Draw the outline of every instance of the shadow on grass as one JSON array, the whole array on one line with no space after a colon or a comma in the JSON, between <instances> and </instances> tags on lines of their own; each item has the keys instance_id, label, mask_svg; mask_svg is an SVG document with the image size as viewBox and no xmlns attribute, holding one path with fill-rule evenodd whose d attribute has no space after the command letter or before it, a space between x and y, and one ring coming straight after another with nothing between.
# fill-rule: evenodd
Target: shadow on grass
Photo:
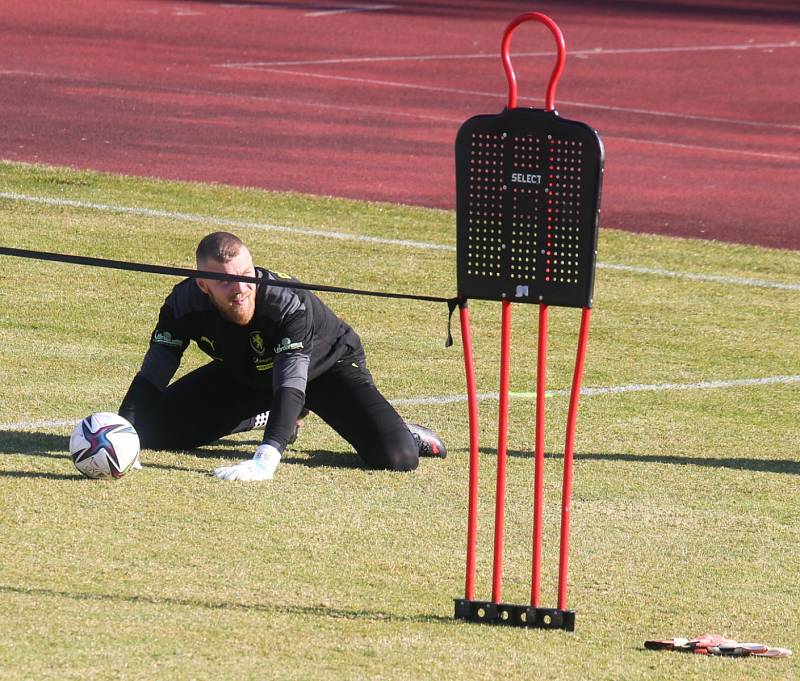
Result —
<instances>
[{"instance_id":1,"label":"shadow on grass","mask_svg":"<svg viewBox=\"0 0 800 681\"><path fill-rule=\"evenodd\" d=\"M312 468L321 467L351 468L355 469L364 468L362 460L354 453L338 451L303 449L291 447L284 452L280 464L300 465ZM200 448L183 452L200 458L230 458L238 460L242 460L250 457L257 446L261 444L261 440L243 441L223 440L218 441L209 449ZM236 449L217 448L218 445L238 445Z\"/></svg>"},{"instance_id":2,"label":"shadow on grass","mask_svg":"<svg viewBox=\"0 0 800 681\"><path fill-rule=\"evenodd\" d=\"M69 437L43 432L17 431L0 431L0 454L20 454L28 456L68 460ZM313 468L320 467L332 467L350 469L364 469L363 464L357 454L338 451L288 449L282 459L282 464L299 465ZM175 453L198 459L223 458L239 461L249 458L261 440L246 441L223 439L218 441L210 448L200 448L188 450L181 450ZM0 477L6 477L56 479L84 479L77 471L75 475L28 471L0 471ZM207 469L188 466L160 464L149 462L146 451L142 455L143 465L148 468L205 474L212 472Z\"/></svg>"},{"instance_id":3,"label":"shadow on grass","mask_svg":"<svg viewBox=\"0 0 800 681\"><path fill-rule=\"evenodd\" d=\"M237 611L277 614L297 615L308 617L394 622L427 623L453 623L453 618L430 614L403 615L377 610L337 608L321 604L305 606L301 605L266 603L243 603L184 598L163 597L142 595L126 595L99 593L73 592L42 588L29 588L6 585L0 585L0 593L22 595L65 598L76 601L141 604L160 606L200 608L210 610Z\"/></svg>"},{"instance_id":4,"label":"shadow on grass","mask_svg":"<svg viewBox=\"0 0 800 681\"><path fill-rule=\"evenodd\" d=\"M0 454L20 454L28 456L57 459L69 462L69 437L43 432L17 431L0 431ZM34 471L0 471L0 477L53 479L54 480L86 480L86 478L76 471L72 474L53 473ZM145 463L149 467L167 470L173 470L203 473L208 471L186 467Z\"/></svg>"},{"instance_id":5,"label":"shadow on grass","mask_svg":"<svg viewBox=\"0 0 800 681\"><path fill-rule=\"evenodd\" d=\"M22 431L0 431L0 454L21 454L46 458L69 460L68 449L69 437L54 434ZM62 480L75 480L84 478L76 471L72 474L44 472L40 471L0 471L0 478L20 478Z\"/></svg>"},{"instance_id":6,"label":"shadow on grass","mask_svg":"<svg viewBox=\"0 0 800 681\"><path fill-rule=\"evenodd\" d=\"M788 459L756 459L729 457L699 457L676 455L658 455L619 453L577 453L574 460L619 461L634 463L655 463L669 465L680 465L800 475L800 461ZM0 454L21 454L58 459L68 459L69 437L43 432L15 431L0 431ZM363 463L357 455L340 451L289 449L282 459L282 463L310 467L330 467L350 469L364 469ZM237 448L216 448L184 450L178 453L199 458L227 458L241 460L248 458L249 448L254 448L261 442L222 439L216 445L233 446ZM0 477L23 477L61 479L72 479L76 476L53 473L14 471L0 472ZM208 474L208 470L183 466L149 463L146 454L142 457L145 466L159 469ZM533 458L533 451L509 450L509 457ZM496 456L496 449L484 447L480 450L483 455ZM546 453L546 459L563 459L563 453ZM465 447L453 451L468 452Z\"/></svg>"},{"instance_id":7,"label":"shadow on grass","mask_svg":"<svg viewBox=\"0 0 800 681\"><path fill-rule=\"evenodd\" d=\"M620 461L634 463L655 463L669 465L680 465L739 470L800 475L800 461L788 459L757 459L726 457L702 457L674 455L658 455L615 453L575 453L574 461L592 460L597 461ZM509 450L507 456L533 459L533 451ZM496 449L490 448L480 448L481 455L496 456ZM563 459L563 453L546 453L545 458L550 459ZM466 447L456 451L469 452Z\"/></svg>"},{"instance_id":8,"label":"shadow on grass","mask_svg":"<svg viewBox=\"0 0 800 681\"><path fill-rule=\"evenodd\" d=\"M358 455L353 452L332 451L324 450L297 450L294 454L290 451L289 456L285 455L281 461L291 464L295 464L305 466L310 468L323 467L332 467L350 469L365 469L363 462ZM297 454L302 452L305 456L297 456Z\"/></svg>"},{"instance_id":9,"label":"shadow on grass","mask_svg":"<svg viewBox=\"0 0 800 681\"><path fill-rule=\"evenodd\" d=\"M52 433L21 431L0 431L0 453L9 454L33 454L46 457L59 458L66 456L69 448L69 437ZM63 452L63 454L53 452Z\"/></svg>"},{"instance_id":10,"label":"shadow on grass","mask_svg":"<svg viewBox=\"0 0 800 681\"><path fill-rule=\"evenodd\" d=\"M32 471L0 471L0 478L18 478L39 479L62 480L71 480L86 479L76 471L74 474L51 473Z\"/></svg>"}]
</instances>

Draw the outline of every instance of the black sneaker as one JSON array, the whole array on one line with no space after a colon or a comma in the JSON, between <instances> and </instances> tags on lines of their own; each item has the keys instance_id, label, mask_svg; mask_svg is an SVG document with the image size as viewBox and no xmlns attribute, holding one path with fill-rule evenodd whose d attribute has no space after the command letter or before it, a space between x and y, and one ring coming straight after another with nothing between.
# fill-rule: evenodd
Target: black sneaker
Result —
<instances>
[{"instance_id":1,"label":"black sneaker","mask_svg":"<svg viewBox=\"0 0 800 681\"><path fill-rule=\"evenodd\" d=\"M420 456L436 457L444 459L447 455L447 449L443 442L433 430L417 424L407 424L418 446Z\"/></svg>"}]
</instances>

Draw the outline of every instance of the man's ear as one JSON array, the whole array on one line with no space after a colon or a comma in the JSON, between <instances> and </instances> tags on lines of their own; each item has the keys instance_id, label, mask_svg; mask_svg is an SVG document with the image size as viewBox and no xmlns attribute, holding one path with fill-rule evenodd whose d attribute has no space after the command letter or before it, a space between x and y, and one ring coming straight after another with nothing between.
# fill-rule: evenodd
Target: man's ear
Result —
<instances>
[{"instance_id":1,"label":"man's ear","mask_svg":"<svg viewBox=\"0 0 800 681\"><path fill-rule=\"evenodd\" d=\"M203 293L208 294L208 288L207 284L205 280L201 278L196 278L195 281L197 285Z\"/></svg>"}]
</instances>

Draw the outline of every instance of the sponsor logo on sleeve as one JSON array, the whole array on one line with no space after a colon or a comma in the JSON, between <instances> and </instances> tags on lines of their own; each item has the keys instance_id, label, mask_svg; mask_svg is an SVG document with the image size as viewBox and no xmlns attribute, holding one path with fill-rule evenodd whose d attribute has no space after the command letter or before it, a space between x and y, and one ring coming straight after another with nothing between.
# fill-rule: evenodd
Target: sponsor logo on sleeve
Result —
<instances>
[{"instance_id":1,"label":"sponsor logo on sleeve","mask_svg":"<svg viewBox=\"0 0 800 681\"><path fill-rule=\"evenodd\" d=\"M181 348L183 345L183 340L176 338L168 331L160 331L156 329L153 334L152 338L152 342L158 344L170 347L174 347Z\"/></svg>"},{"instance_id":2,"label":"sponsor logo on sleeve","mask_svg":"<svg viewBox=\"0 0 800 681\"><path fill-rule=\"evenodd\" d=\"M281 343L274 348L274 353L277 354L291 350L303 349L303 342L292 342L290 338L284 338L279 342Z\"/></svg>"}]
</instances>

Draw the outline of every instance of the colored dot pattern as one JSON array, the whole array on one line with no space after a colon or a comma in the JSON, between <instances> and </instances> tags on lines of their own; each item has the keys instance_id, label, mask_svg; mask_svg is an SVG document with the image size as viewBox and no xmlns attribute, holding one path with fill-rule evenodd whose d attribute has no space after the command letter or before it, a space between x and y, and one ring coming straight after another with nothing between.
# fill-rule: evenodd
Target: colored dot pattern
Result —
<instances>
[{"instance_id":1,"label":"colored dot pattern","mask_svg":"<svg viewBox=\"0 0 800 681\"><path fill-rule=\"evenodd\" d=\"M467 225L467 273L471 276L478 276L486 278L500 278L502 274L502 253L504 249L502 204L497 198L502 196L503 184L503 168L507 138L506 134L477 133L472 135L469 155L470 162L468 220Z\"/></svg>"},{"instance_id":2,"label":"colored dot pattern","mask_svg":"<svg viewBox=\"0 0 800 681\"><path fill-rule=\"evenodd\" d=\"M467 275L492 279L509 276L512 281L523 283L535 282L539 276L544 282L571 285L579 284L580 230L580 187L582 171L583 144L579 141L554 139L551 135L510 135L506 133L476 132L471 135L469 151L469 180L467 238Z\"/></svg>"},{"instance_id":3,"label":"colored dot pattern","mask_svg":"<svg viewBox=\"0 0 800 681\"><path fill-rule=\"evenodd\" d=\"M544 281L570 285L579 283L580 234L580 187L582 171L582 142L573 140L558 140L548 136L546 148L547 158L547 169L546 198L547 196L545 239L543 251L544 259Z\"/></svg>"},{"instance_id":4,"label":"colored dot pattern","mask_svg":"<svg viewBox=\"0 0 800 681\"><path fill-rule=\"evenodd\" d=\"M539 220L538 216L541 190L540 184L529 181L524 183L512 182L510 187L511 191L511 249L509 269L512 279L530 283L536 279L536 242L539 232ZM540 145L541 141L539 137L531 135L512 137L513 168L522 171L539 168L541 160ZM540 179L539 173L530 173L535 178Z\"/></svg>"}]
</instances>

